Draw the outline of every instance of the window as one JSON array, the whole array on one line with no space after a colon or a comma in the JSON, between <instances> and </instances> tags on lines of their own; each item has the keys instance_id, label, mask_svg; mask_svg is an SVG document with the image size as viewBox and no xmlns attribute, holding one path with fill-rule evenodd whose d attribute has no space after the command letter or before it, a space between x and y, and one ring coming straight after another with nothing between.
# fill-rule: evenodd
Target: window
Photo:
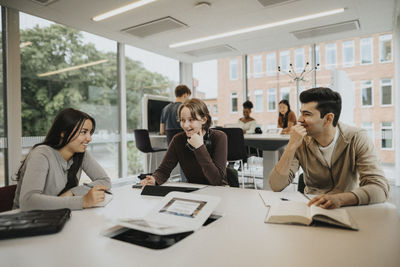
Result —
<instances>
[{"instance_id":1,"label":"window","mask_svg":"<svg viewBox=\"0 0 400 267\"><path fill-rule=\"evenodd\" d=\"M383 106L388 105L392 105L392 79L381 79L380 83L381 93L381 105Z\"/></svg>"},{"instance_id":2,"label":"window","mask_svg":"<svg viewBox=\"0 0 400 267\"><path fill-rule=\"evenodd\" d=\"M320 60L320 47L318 44L315 48L315 53L316 61L315 59L316 63L316 66L320 66L321 65ZM312 64L312 50L310 46L309 51L309 62L311 66Z\"/></svg>"},{"instance_id":3,"label":"window","mask_svg":"<svg viewBox=\"0 0 400 267\"><path fill-rule=\"evenodd\" d=\"M371 38L363 38L361 39L360 40L360 63L361 65L365 65L372 64L373 62L373 39Z\"/></svg>"},{"instance_id":4,"label":"window","mask_svg":"<svg viewBox=\"0 0 400 267\"><path fill-rule=\"evenodd\" d=\"M331 69L336 67L337 61L337 50L336 43L331 43L333 44L327 44L325 48L326 50L326 69Z\"/></svg>"},{"instance_id":5,"label":"window","mask_svg":"<svg viewBox=\"0 0 400 267\"><path fill-rule=\"evenodd\" d=\"M276 111L276 100L277 96L276 93L276 89L274 88L269 88L267 94L267 99L268 103L267 108L268 111Z\"/></svg>"},{"instance_id":6,"label":"window","mask_svg":"<svg viewBox=\"0 0 400 267\"><path fill-rule=\"evenodd\" d=\"M267 76L272 76L276 75L277 66L276 65L276 54L275 52L273 53L268 53L267 56Z\"/></svg>"},{"instance_id":7,"label":"window","mask_svg":"<svg viewBox=\"0 0 400 267\"><path fill-rule=\"evenodd\" d=\"M290 67L290 55L288 50L284 51L281 51L280 54L280 67L281 71L288 71Z\"/></svg>"},{"instance_id":8,"label":"window","mask_svg":"<svg viewBox=\"0 0 400 267\"><path fill-rule=\"evenodd\" d=\"M393 123L391 122L382 122L381 125L381 148L385 150L389 150L393 149Z\"/></svg>"},{"instance_id":9,"label":"window","mask_svg":"<svg viewBox=\"0 0 400 267\"><path fill-rule=\"evenodd\" d=\"M343 43L343 49L342 54L343 60L342 58L343 63L343 67L350 67L354 66L354 41L346 41L344 42Z\"/></svg>"},{"instance_id":10,"label":"window","mask_svg":"<svg viewBox=\"0 0 400 267\"><path fill-rule=\"evenodd\" d=\"M231 93L231 113L236 113L238 110L238 98L237 93Z\"/></svg>"},{"instance_id":11,"label":"window","mask_svg":"<svg viewBox=\"0 0 400 267\"><path fill-rule=\"evenodd\" d=\"M300 72L304 69L305 65L305 61L304 48L297 48L294 53L295 59L295 65L294 63L295 70L296 72Z\"/></svg>"},{"instance_id":12,"label":"window","mask_svg":"<svg viewBox=\"0 0 400 267\"><path fill-rule=\"evenodd\" d=\"M374 126L372 122L362 122L362 123L361 127L367 131L367 135L369 136L372 141L374 141Z\"/></svg>"},{"instance_id":13,"label":"window","mask_svg":"<svg viewBox=\"0 0 400 267\"><path fill-rule=\"evenodd\" d=\"M253 63L254 77L262 77L263 71L263 66L262 55L256 55L258 56L253 56Z\"/></svg>"},{"instance_id":14,"label":"window","mask_svg":"<svg viewBox=\"0 0 400 267\"><path fill-rule=\"evenodd\" d=\"M213 106L213 113L216 114L217 114L218 110L217 106L215 103Z\"/></svg>"},{"instance_id":15,"label":"window","mask_svg":"<svg viewBox=\"0 0 400 267\"><path fill-rule=\"evenodd\" d=\"M361 84L361 106L364 107L369 107L373 105L373 86L372 81L362 81Z\"/></svg>"},{"instance_id":16,"label":"window","mask_svg":"<svg viewBox=\"0 0 400 267\"><path fill-rule=\"evenodd\" d=\"M117 42L74 29L20 12L20 33L21 43L30 43L21 49L21 75L22 133L22 140L23 154L27 154L33 145L42 141L57 113L64 108L71 107L84 111L94 117L96 121L96 130L88 148L94 157L100 164L111 178L119 178L119 149L118 98L116 72L117 50ZM58 69L60 73L51 73ZM31 60L34 58L40 58L40 60ZM66 67L76 67L70 70ZM85 64L93 64L86 67Z\"/></svg>"},{"instance_id":17,"label":"window","mask_svg":"<svg viewBox=\"0 0 400 267\"><path fill-rule=\"evenodd\" d=\"M290 87L284 87L280 88L280 99L283 100L285 99L286 100L290 102Z\"/></svg>"},{"instance_id":18,"label":"window","mask_svg":"<svg viewBox=\"0 0 400 267\"><path fill-rule=\"evenodd\" d=\"M254 94L255 98L255 112L263 112L263 90L255 90Z\"/></svg>"},{"instance_id":19,"label":"window","mask_svg":"<svg viewBox=\"0 0 400 267\"><path fill-rule=\"evenodd\" d=\"M387 62L391 62L392 60L392 35L390 34L387 35L383 35L379 37L379 52L380 50L379 56L380 54L379 59L381 63Z\"/></svg>"},{"instance_id":20,"label":"window","mask_svg":"<svg viewBox=\"0 0 400 267\"><path fill-rule=\"evenodd\" d=\"M230 62L230 80L237 80L238 78L238 60L236 59L231 59Z\"/></svg>"}]
</instances>

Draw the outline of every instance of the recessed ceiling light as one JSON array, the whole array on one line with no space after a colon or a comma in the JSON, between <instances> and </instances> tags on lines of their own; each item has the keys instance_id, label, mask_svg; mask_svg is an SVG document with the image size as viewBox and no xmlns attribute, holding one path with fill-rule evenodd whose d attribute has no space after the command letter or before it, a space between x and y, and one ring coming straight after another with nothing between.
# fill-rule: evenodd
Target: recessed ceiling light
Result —
<instances>
[{"instance_id":1,"label":"recessed ceiling light","mask_svg":"<svg viewBox=\"0 0 400 267\"><path fill-rule=\"evenodd\" d=\"M118 8L107 12L96 16L91 19L94 21L100 21L111 17L128 11L139 7L156 1L158 0L140 0Z\"/></svg>"},{"instance_id":2,"label":"recessed ceiling light","mask_svg":"<svg viewBox=\"0 0 400 267\"><path fill-rule=\"evenodd\" d=\"M38 74L38 77L44 77L57 74L64 72L65 72L78 69L87 67L99 64L104 63L108 61L107 59L103 59L103 60L96 61L88 63L75 66L66 68L40 74Z\"/></svg>"},{"instance_id":3,"label":"recessed ceiling light","mask_svg":"<svg viewBox=\"0 0 400 267\"><path fill-rule=\"evenodd\" d=\"M344 12L345 8L341 8L339 9L329 10L327 11L294 18L289 19L275 22L256 26L251 27L237 30L223 33L195 39L182 42L176 43L169 45L169 48L173 48L185 46L197 43L218 39L222 38L241 34L256 31L274 27L280 26L297 22L304 21L336 14Z\"/></svg>"}]
</instances>

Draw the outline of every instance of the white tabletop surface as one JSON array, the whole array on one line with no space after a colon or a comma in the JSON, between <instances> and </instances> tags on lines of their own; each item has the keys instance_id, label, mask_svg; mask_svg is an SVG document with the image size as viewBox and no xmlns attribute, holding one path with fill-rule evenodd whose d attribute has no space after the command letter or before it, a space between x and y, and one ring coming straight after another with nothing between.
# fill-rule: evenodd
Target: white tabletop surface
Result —
<instances>
[{"instance_id":1,"label":"white tabletop surface","mask_svg":"<svg viewBox=\"0 0 400 267\"><path fill-rule=\"evenodd\" d=\"M222 200L216 211L225 214L222 218L201 229L169 248L160 250L154 250L115 240L101 235L101 230L113 225L112 220L119 217L142 216L158 202L160 198L140 195L140 190L127 186L113 188L114 198L106 207L72 212L72 216L60 233L51 235L7 240L0 241L0 252L1 266L176 266L387 266L400 266L400 222L395 206L387 203L367 206L346 208L358 224L360 231L345 230L336 228L265 224L264 221L268 208L264 206L261 198L256 190L208 186L195 193L220 196ZM281 197L300 200L303 196L297 193L275 193L268 191L259 191L267 202L272 203Z\"/></svg>"}]
</instances>

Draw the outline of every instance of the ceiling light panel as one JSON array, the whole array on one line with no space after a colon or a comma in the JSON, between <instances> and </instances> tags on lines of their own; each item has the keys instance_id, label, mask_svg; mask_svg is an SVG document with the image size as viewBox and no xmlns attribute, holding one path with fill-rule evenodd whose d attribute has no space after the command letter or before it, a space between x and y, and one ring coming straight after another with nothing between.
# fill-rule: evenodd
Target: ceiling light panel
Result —
<instances>
[{"instance_id":1,"label":"ceiling light panel","mask_svg":"<svg viewBox=\"0 0 400 267\"><path fill-rule=\"evenodd\" d=\"M168 31L180 29L188 27L187 26L187 25L171 17L166 17L164 18L149 22L124 29L122 31L138 37L142 38Z\"/></svg>"},{"instance_id":2,"label":"ceiling light panel","mask_svg":"<svg viewBox=\"0 0 400 267\"><path fill-rule=\"evenodd\" d=\"M237 35L266 29L280 26L308 20L324 17L344 12L345 8L341 8L337 9L329 10L324 12L316 13L308 15L289 19L261 25L256 26L237 30L223 33L195 39L182 42L176 43L169 45L169 48L175 48L189 45L208 41L223 38Z\"/></svg>"},{"instance_id":3,"label":"ceiling light panel","mask_svg":"<svg viewBox=\"0 0 400 267\"><path fill-rule=\"evenodd\" d=\"M99 21L118 15L126 12L139 7L149 4L158 0L140 0L118 8L104 13L96 16L91 19L94 21Z\"/></svg>"}]
</instances>

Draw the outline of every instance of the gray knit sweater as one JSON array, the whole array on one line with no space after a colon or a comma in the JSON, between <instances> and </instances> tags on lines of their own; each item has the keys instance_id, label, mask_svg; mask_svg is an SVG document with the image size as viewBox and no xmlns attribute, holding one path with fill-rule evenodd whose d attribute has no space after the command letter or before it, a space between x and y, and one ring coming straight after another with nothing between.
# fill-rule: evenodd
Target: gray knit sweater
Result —
<instances>
[{"instance_id":1,"label":"gray knit sweater","mask_svg":"<svg viewBox=\"0 0 400 267\"><path fill-rule=\"evenodd\" d=\"M14 208L21 208L21 210L69 208L73 210L82 209L83 196L88 192L90 188L83 186L78 186L71 189L74 196L70 197L58 197L58 194L66 187L68 170L72 166L73 160L66 161L57 150L45 145L40 145L32 150L28 155L21 170L21 175L18 184L14 201ZM83 170L93 182L90 184L95 185L102 184L110 188L111 184L110 179L104 170L88 151L86 151L80 168L77 173L77 177L79 182Z\"/></svg>"}]
</instances>

